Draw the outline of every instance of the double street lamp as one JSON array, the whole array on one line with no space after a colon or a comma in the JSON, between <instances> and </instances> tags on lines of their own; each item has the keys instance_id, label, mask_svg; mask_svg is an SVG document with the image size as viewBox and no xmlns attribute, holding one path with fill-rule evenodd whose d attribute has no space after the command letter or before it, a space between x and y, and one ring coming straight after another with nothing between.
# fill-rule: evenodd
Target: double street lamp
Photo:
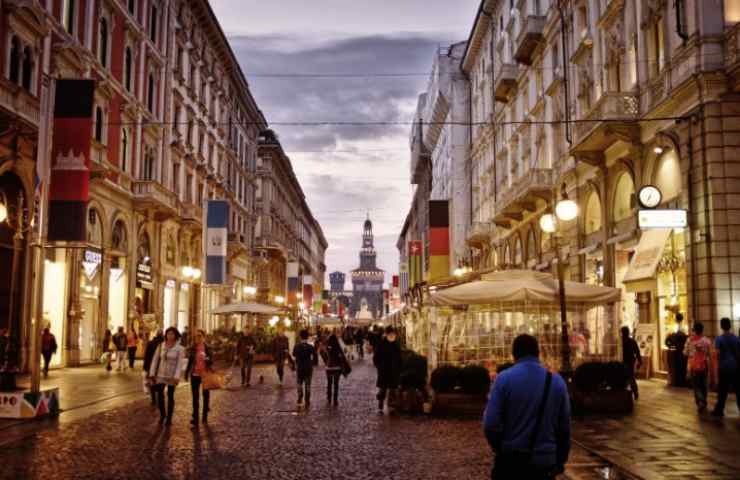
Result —
<instances>
[{"instance_id":1,"label":"double street lamp","mask_svg":"<svg viewBox=\"0 0 740 480\"><path fill-rule=\"evenodd\" d=\"M565 184L561 186L560 199L555 206L555 214L549 211L542 216L539 221L540 228L547 233L552 234L557 261L557 269L561 325L561 373L565 376L570 376L572 369L571 353L569 337L569 330L567 318L567 309L565 289L565 266L560 250L559 239L562 234L561 222L568 222L573 220L578 216L579 210L577 203L568 198Z\"/></svg>"}]
</instances>

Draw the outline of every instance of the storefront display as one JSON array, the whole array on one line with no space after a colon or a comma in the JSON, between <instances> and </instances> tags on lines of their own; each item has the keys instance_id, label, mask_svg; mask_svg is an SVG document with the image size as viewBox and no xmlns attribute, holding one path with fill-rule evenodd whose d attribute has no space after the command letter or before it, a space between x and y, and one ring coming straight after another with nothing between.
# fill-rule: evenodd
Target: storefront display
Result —
<instances>
[{"instance_id":1,"label":"storefront display","mask_svg":"<svg viewBox=\"0 0 740 480\"><path fill-rule=\"evenodd\" d=\"M97 335L97 321L100 315L100 301L102 252L95 250L90 249L84 250L80 277L80 299L81 315L79 327L79 362L90 362L96 357Z\"/></svg>"},{"instance_id":2,"label":"storefront display","mask_svg":"<svg viewBox=\"0 0 740 480\"><path fill-rule=\"evenodd\" d=\"M120 326L127 327L127 312L128 282L128 276L126 273L126 263L125 258L115 258L112 263L109 277L108 322L108 326L113 332Z\"/></svg>"},{"instance_id":3,"label":"storefront display","mask_svg":"<svg viewBox=\"0 0 740 480\"><path fill-rule=\"evenodd\" d=\"M174 280L169 279L165 281L164 296L164 303L163 307L164 319L164 329L177 325L176 310L175 300L176 300L175 290L176 284Z\"/></svg>"},{"instance_id":4,"label":"storefront display","mask_svg":"<svg viewBox=\"0 0 740 480\"><path fill-rule=\"evenodd\" d=\"M177 327L180 332L184 331L184 329L189 323L189 317L190 285L186 283L181 283L178 299Z\"/></svg>"},{"instance_id":5,"label":"storefront display","mask_svg":"<svg viewBox=\"0 0 740 480\"><path fill-rule=\"evenodd\" d=\"M66 273L66 249L48 249L44 272L43 309L44 328L48 327L57 340L58 345L62 345L64 333L67 292ZM57 355L52 356L51 367L63 365L64 348L59 348Z\"/></svg>"}]
</instances>

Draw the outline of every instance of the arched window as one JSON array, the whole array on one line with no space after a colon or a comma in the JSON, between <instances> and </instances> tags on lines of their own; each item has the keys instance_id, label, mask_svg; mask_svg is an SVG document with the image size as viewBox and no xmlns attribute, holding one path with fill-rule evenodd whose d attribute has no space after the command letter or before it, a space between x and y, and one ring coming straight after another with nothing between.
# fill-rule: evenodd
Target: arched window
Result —
<instances>
[{"instance_id":1,"label":"arched window","mask_svg":"<svg viewBox=\"0 0 740 480\"><path fill-rule=\"evenodd\" d=\"M104 116L103 111L101 107L97 106L95 110L95 126L94 137L97 142L103 144L103 135L104 131L103 128Z\"/></svg>"},{"instance_id":2,"label":"arched window","mask_svg":"<svg viewBox=\"0 0 740 480\"><path fill-rule=\"evenodd\" d=\"M141 172L141 180L154 180L155 162L155 158L154 149L150 147L146 147L144 154L142 167Z\"/></svg>"},{"instance_id":3,"label":"arched window","mask_svg":"<svg viewBox=\"0 0 740 480\"><path fill-rule=\"evenodd\" d=\"M585 232L587 236L598 231L602 228L602 221L601 204L598 195L595 191L592 191L586 203L585 218Z\"/></svg>"},{"instance_id":4,"label":"arched window","mask_svg":"<svg viewBox=\"0 0 740 480\"><path fill-rule=\"evenodd\" d=\"M22 84L23 88L30 92L33 88L34 70L35 66L34 61L34 53L30 47L25 47L23 54L23 61Z\"/></svg>"},{"instance_id":5,"label":"arched window","mask_svg":"<svg viewBox=\"0 0 740 480\"><path fill-rule=\"evenodd\" d=\"M675 150L669 150L662 154L659 160L655 175L655 184L661 192L663 201L669 201L674 199L679 196L682 190L682 181L681 170L677 155Z\"/></svg>"},{"instance_id":6,"label":"arched window","mask_svg":"<svg viewBox=\"0 0 740 480\"><path fill-rule=\"evenodd\" d=\"M107 18L101 17L99 21L98 40L98 58L103 67L108 67L108 31L109 31Z\"/></svg>"},{"instance_id":7,"label":"arched window","mask_svg":"<svg viewBox=\"0 0 740 480\"><path fill-rule=\"evenodd\" d=\"M128 10L131 15L134 15L136 11L136 0L128 0Z\"/></svg>"},{"instance_id":8,"label":"arched window","mask_svg":"<svg viewBox=\"0 0 740 480\"><path fill-rule=\"evenodd\" d=\"M87 241L92 244L100 246L102 243L103 238L102 229L102 224L98 212L94 208L88 210L87 238Z\"/></svg>"},{"instance_id":9,"label":"arched window","mask_svg":"<svg viewBox=\"0 0 740 480\"><path fill-rule=\"evenodd\" d=\"M120 159L120 165L121 171L126 172L128 169L129 160L130 142L129 136L128 129L122 127L121 132Z\"/></svg>"},{"instance_id":10,"label":"arched window","mask_svg":"<svg viewBox=\"0 0 740 480\"><path fill-rule=\"evenodd\" d=\"M630 175L625 172L618 178L615 190L613 216L614 214L614 221L617 222L627 219L632 215L634 191L634 184Z\"/></svg>"},{"instance_id":11,"label":"arched window","mask_svg":"<svg viewBox=\"0 0 740 480\"><path fill-rule=\"evenodd\" d=\"M126 252L128 248L127 241L126 228L124 222L118 219L113 226L112 235L112 248L121 251Z\"/></svg>"},{"instance_id":12,"label":"arched window","mask_svg":"<svg viewBox=\"0 0 740 480\"><path fill-rule=\"evenodd\" d=\"M20 79L21 59L22 50L20 41L17 37L13 36L11 40L11 46L9 55L10 59L8 75L9 80L13 83L19 83Z\"/></svg>"},{"instance_id":13,"label":"arched window","mask_svg":"<svg viewBox=\"0 0 740 480\"><path fill-rule=\"evenodd\" d=\"M124 82L126 90L130 92L132 91L132 78L133 74L132 70L133 62L133 56L132 51L130 47L126 47L125 53L124 64Z\"/></svg>"},{"instance_id":14,"label":"arched window","mask_svg":"<svg viewBox=\"0 0 740 480\"><path fill-rule=\"evenodd\" d=\"M148 81L148 91L147 102L148 110L152 113L154 113L155 87L154 79L154 75L150 73Z\"/></svg>"}]
</instances>

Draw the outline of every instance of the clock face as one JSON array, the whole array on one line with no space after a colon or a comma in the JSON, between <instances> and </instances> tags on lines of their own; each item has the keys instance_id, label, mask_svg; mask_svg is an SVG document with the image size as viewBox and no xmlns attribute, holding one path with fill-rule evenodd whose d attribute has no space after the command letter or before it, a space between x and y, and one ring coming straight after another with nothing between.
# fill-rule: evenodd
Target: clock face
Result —
<instances>
[{"instance_id":1,"label":"clock face","mask_svg":"<svg viewBox=\"0 0 740 480\"><path fill-rule=\"evenodd\" d=\"M660 205L662 199L662 195L660 191L656 186L649 185L642 188L639 192L639 200L641 205L646 208L654 208Z\"/></svg>"}]
</instances>

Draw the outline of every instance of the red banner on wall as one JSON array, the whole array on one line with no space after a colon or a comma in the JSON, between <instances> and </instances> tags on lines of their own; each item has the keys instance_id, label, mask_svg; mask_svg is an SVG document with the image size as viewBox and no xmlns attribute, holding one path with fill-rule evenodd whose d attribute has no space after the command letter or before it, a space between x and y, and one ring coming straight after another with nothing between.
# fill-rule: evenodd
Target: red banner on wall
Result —
<instances>
[{"instance_id":1,"label":"red banner on wall","mask_svg":"<svg viewBox=\"0 0 740 480\"><path fill-rule=\"evenodd\" d=\"M93 80L61 79L56 81L52 152L52 166L49 197L49 214L48 237L49 241L81 242L86 240L86 214L88 202L91 142L93 121L93 107L95 84Z\"/></svg>"}]
</instances>

